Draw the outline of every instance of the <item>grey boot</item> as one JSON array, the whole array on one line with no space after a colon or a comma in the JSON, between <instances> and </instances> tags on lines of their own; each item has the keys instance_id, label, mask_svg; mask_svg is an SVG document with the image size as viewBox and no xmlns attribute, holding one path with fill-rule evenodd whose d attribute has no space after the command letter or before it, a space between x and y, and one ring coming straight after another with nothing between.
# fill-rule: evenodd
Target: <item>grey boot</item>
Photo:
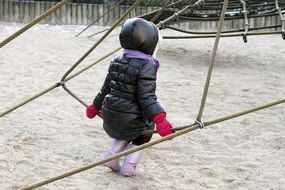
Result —
<instances>
[{"instance_id":1,"label":"grey boot","mask_svg":"<svg viewBox=\"0 0 285 190\"><path fill-rule=\"evenodd\" d=\"M120 173L125 176L139 176L144 175L144 171L141 169L137 168L137 164L138 164L141 157L143 153L143 150L141 150L130 154L125 157L124 162L121 168ZM130 149L136 147L136 145L128 144L126 148L126 149Z\"/></svg>"},{"instance_id":2,"label":"grey boot","mask_svg":"<svg viewBox=\"0 0 285 190\"><path fill-rule=\"evenodd\" d=\"M121 152L125 149L128 143L127 141L123 140L118 140L114 139L111 144L107 152L106 154L105 152L105 157L109 157L114 154ZM116 159L105 163L104 165L108 167L114 171L117 172L119 172L121 168L121 166L118 159Z\"/></svg>"}]
</instances>

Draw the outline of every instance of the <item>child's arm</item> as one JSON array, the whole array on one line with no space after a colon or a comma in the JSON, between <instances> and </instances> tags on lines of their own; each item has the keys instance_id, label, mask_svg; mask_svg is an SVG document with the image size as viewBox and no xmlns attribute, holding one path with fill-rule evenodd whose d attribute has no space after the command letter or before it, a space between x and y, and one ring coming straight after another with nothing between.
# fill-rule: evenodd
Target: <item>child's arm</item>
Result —
<instances>
[{"instance_id":1,"label":"child's arm","mask_svg":"<svg viewBox=\"0 0 285 190\"><path fill-rule=\"evenodd\" d=\"M146 63L140 70L138 75L137 90L137 94L138 102L141 108L146 115L146 117L150 120L157 114L163 112L165 113L164 109L161 107L157 100L156 93L155 95L156 87L156 79L157 69L155 65L151 63Z\"/></svg>"},{"instance_id":2,"label":"child's arm","mask_svg":"<svg viewBox=\"0 0 285 190\"><path fill-rule=\"evenodd\" d=\"M110 93L110 79L109 72L106 77L103 85L100 91L94 99L93 103L87 107L86 112L87 117L91 119L95 117L95 116L99 114L102 107L102 103L106 95Z\"/></svg>"},{"instance_id":3,"label":"child's arm","mask_svg":"<svg viewBox=\"0 0 285 190\"><path fill-rule=\"evenodd\" d=\"M97 109L101 110L103 101L106 95L110 93L110 77L109 72L106 77L103 85L100 91L94 99L93 104Z\"/></svg>"},{"instance_id":4,"label":"child's arm","mask_svg":"<svg viewBox=\"0 0 285 190\"><path fill-rule=\"evenodd\" d=\"M156 87L156 79L157 69L155 65L150 63L149 64L145 64L141 69L139 73L138 79L137 92L138 101L141 108L144 112L149 120L153 121L156 125L158 132L161 136L165 136L173 133L172 129L171 131L172 126L166 119L166 113L162 107L160 105L157 100L156 93L155 95Z\"/></svg>"}]
</instances>

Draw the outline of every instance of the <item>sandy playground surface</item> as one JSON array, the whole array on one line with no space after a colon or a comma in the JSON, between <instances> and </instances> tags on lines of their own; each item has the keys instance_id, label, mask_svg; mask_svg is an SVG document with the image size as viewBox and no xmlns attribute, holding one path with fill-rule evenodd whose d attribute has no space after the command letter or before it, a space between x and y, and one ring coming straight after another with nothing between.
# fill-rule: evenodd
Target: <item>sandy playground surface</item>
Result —
<instances>
[{"instance_id":1,"label":"sandy playground surface","mask_svg":"<svg viewBox=\"0 0 285 190\"><path fill-rule=\"evenodd\" d=\"M285 105L279 105L274 107L198 130L175 139L152 147L146 150L140 164L146 171L146 175L142 177L127 178L112 172L107 168L100 166L40 188L41 189L61 189L80 190L103 189L133 190L140 189L156 190L223 189L285 189ZM101 118L90 120L86 118L84 107L59 87L52 91L0 119L0 189L16 189L94 162L102 158L111 140L103 131ZM268 36L249 36L247 45L239 38L221 38L203 120L207 121L234 113L259 105L284 98L285 92L285 42L280 35L270 35ZM84 38L88 34L101 29L95 28L78 38L74 37L84 26L59 26L37 25L12 42L0 49L0 106L1 112L57 82L62 76L100 37ZM177 127L192 124L197 115L205 80L214 39L196 39L194 40L163 40L158 54L161 64L158 74L158 85L157 94L160 102L168 113L169 120ZM67 86L86 102L90 103L100 88L106 73L110 57L104 61L68 82ZM76 70L88 65L118 46L118 35L106 39ZM0 37L1 41L24 25L8 23L0 23ZM175 32L166 30L162 34L175 34ZM153 139L161 138L156 134Z\"/></svg>"}]
</instances>

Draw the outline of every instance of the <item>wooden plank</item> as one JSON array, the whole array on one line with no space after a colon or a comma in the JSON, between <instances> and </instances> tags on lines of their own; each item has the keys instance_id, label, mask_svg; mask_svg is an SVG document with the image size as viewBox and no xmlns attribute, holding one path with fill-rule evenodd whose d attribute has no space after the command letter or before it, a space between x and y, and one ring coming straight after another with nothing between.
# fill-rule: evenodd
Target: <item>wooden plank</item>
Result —
<instances>
[{"instance_id":1,"label":"wooden plank","mask_svg":"<svg viewBox=\"0 0 285 190\"><path fill-rule=\"evenodd\" d=\"M92 13L93 17L92 21L96 19L97 17L98 19L98 13L99 15L98 11L99 11L98 5L99 6L98 4L94 5L93 4L93 8L92 11L93 9ZM99 22L97 22L96 25L99 25Z\"/></svg>"},{"instance_id":2,"label":"wooden plank","mask_svg":"<svg viewBox=\"0 0 285 190\"><path fill-rule=\"evenodd\" d=\"M87 18L87 23L85 24L88 24L92 22L93 22L94 17L93 16L93 5L92 4L88 4L87 7L87 13L88 11Z\"/></svg>"},{"instance_id":3,"label":"wooden plank","mask_svg":"<svg viewBox=\"0 0 285 190\"><path fill-rule=\"evenodd\" d=\"M0 0L0 21L4 21L4 1L2 0Z\"/></svg>"},{"instance_id":4,"label":"wooden plank","mask_svg":"<svg viewBox=\"0 0 285 190\"><path fill-rule=\"evenodd\" d=\"M32 20L36 17L35 12L35 2L28 2L29 10L29 20Z\"/></svg>"},{"instance_id":5,"label":"wooden plank","mask_svg":"<svg viewBox=\"0 0 285 190\"><path fill-rule=\"evenodd\" d=\"M105 16L107 16L107 20L106 24L108 25L112 25L111 22L112 22L110 14L112 13L109 11L111 9L111 5L109 4L108 4L106 12L107 10L108 12L109 13Z\"/></svg>"},{"instance_id":6,"label":"wooden plank","mask_svg":"<svg viewBox=\"0 0 285 190\"><path fill-rule=\"evenodd\" d=\"M83 25L87 25L88 24L87 19L88 21L88 5L84 3L82 6L82 23Z\"/></svg>"},{"instance_id":7,"label":"wooden plank","mask_svg":"<svg viewBox=\"0 0 285 190\"><path fill-rule=\"evenodd\" d=\"M46 17L45 22L45 23L52 24L53 14L54 13L50 14L50 15ZM51 5L52 2L46 2L46 4L45 11L49 10L52 6L52 3Z\"/></svg>"},{"instance_id":8,"label":"wooden plank","mask_svg":"<svg viewBox=\"0 0 285 190\"><path fill-rule=\"evenodd\" d=\"M97 18L101 16L103 13L104 5L98 5L98 9L96 10L98 10L97 14ZM104 20L102 17L98 22L100 26L104 26Z\"/></svg>"},{"instance_id":9,"label":"wooden plank","mask_svg":"<svg viewBox=\"0 0 285 190\"><path fill-rule=\"evenodd\" d=\"M253 18L249 18L248 20L249 24L249 28L254 28L255 24L255 19Z\"/></svg>"},{"instance_id":10,"label":"wooden plank","mask_svg":"<svg viewBox=\"0 0 285 190\"><path fill-rule=\"evenodd\" d=\"M72 14L71 20L71 24L75 25L77 21L77 17L76 19L77 15L77 7L75 3L72 3L71 6L71 16Z\"/></svg>"},{"instance_id":11,"label":"wooden plank","mask_svg":"<svg viewBox=\"0 0 285 190\"><path fill-rule=\"evenodd\" d=\"M12 1L9 1L9 6L8 4L9 8L9 20L7 21L11 22L14 22L14 3L16 2Z\"/></svg>"},{"instance_id":12,"label":"wooden plank","mask_svg":"<svg viewBox=\"0 0 285 190\"><path fill-rule=\"evenodd\" d=\"M115 9L112 9L110 13L109 14L109 20L108 24L111 25L112 25L112 24L115 20Z\"/></svg>"},{"instance_id":13,"label":"wooden plank","mask_svg":"<svg viewBox=\"0 0 285 190\"><path fill-rule=\"evenodd\" d=\"M45 11L45 2L40 2L40 8L39 15L43 14ZM45 22L43 21L43 20L39 22L41 23Z\"/></svg>"},{"instance_id":14,"label":"wooden plank","mask_svg":"<svg viewBox=\"0 0 285 190\"><path fill-rule=\"evenodd\" d=\"M54 13L55 15L55 24L62 24L62 20L63 16L62 14L63 10L65 7L65 5L63 6Z\"/></svg>"},{"instance_id":15,"label":"wooden plank","mask_svg":"<svg viewBox=\"0 0 285 190\"><path fill-rule=\"evenodd\" d=\"M66 24L70 25L71 23L72 25L71 17L72 19L72 5L73 4L70 3L66 4Z\"/></svg>"},{"instance_id":16,"label":"wooden plank","mask_svg":"<svg viewBox=\"0 0 285 190\"><path fill-rule=\"evenodd\" d=\"M104 22L103 26L106 26L108 23L108 15L104 13L108 11L108 7L105 3L103 6L103 10L101 14L101 15L104 14L106 15L103 17L103 24Z\"/></svg>"},{"instance_id":17,"label":"wooden plank","mask_svg":"<svg viewBox=\"0 0 285 190\"><path fill-rule=\"evenodd\" d=\"M23 17L24 23L26 23L30 22L29 13L29 2L24 2L24 19Z\"/></svg>"},{"instance_id":18,"label":"wooden plank","mask_svg":"<svg viewBox=\"0 0 285 190\"><path fill-rule=\"evenodd\" d=\"M59 23L62 24L67 24L67 5L65 5L61 8L60 12Z\"/></svg>"},{"instance_id":19,"label":"wooden plank","mask_svg":"<svg viewBox=\"0 0 285 190\"><path fill-rule=\"evenodd\" d=\"M82 3L78 3L77 6L78 7L77 10L77 24L82 25L83 23L83 18L84 14L83 9L83 4Z\"/></svg>"},{"instance_id":20,"label":"wooden plank","mask_svg":"<svg viewBox=\"0 0 285 190\"><path fill-rule=\"evenodd\" d=\"M19 22L19 2L15 2L14 7L15 5L14 10L14 22Z\"/></svg>"},{"instance_id":21,"label":"wooden plank","mask_svg":"<svg viewBox=\"0 0 285 190\"><path fill-rule=\"evenodd\" d=\"M51 14L50 17L49 23L52 24L56 24L56 12L59 10L57 10ZM49 9L56 5L58 3L54 2L50 2L50 4L48 5L50 5Z\"/></svg>"},{"instance_id":22,"label":"wooden plank","mask_svg":"<svg viewBox=\"0 0 285 190\"><path fill-rule=\"evenodd\" d=\"M20 2L19 5L19 22L22 22L23 24L24 20L24 14L25 14L24 10L24 6L25 2Z\"/></svg>"},{"instance_id":23,"label":"wooden plank","mask_svg":"<svg viewBox=\"0 0 285 190\"><path fill-rule=\"evenodd\" d=\"M40 3L38 2L36 2L35 7L35 17L39 17L41 12L41 10Z\"/></svg>"},{"instance_id":24,"label":"wooden plank","mask_svg":"<svg viewBox=\"0 0 285 190\"><path fill-rule=\"evenodd\" d=\"M4 1L4 6L3 5L4 9L4 20L7 21L9 20L9 1L5 1L7 2Z\"/></svg>"}]
</instances>

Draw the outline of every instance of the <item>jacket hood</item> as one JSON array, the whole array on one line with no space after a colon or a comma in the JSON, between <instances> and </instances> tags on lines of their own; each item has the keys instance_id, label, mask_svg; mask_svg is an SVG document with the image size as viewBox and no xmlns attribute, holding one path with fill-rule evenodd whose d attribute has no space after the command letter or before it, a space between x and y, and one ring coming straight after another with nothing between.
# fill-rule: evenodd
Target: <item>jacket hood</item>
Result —
<instances>
[{"instance_id":1,"label":"jacket hood","mask_svg":"<svg viewBox=\"0 0 285 190\"><path fill-rule=\"evenodd\" d=\"M121 46L125 49L137 50L149 55L153 55L155 49L159 39L159 34L158 30L154 24L153 23L143 19L139 18L132 18L127 20L126 20L122 27L119 38L120 38L120 42Z\"/></svg>"}]
</instances>

